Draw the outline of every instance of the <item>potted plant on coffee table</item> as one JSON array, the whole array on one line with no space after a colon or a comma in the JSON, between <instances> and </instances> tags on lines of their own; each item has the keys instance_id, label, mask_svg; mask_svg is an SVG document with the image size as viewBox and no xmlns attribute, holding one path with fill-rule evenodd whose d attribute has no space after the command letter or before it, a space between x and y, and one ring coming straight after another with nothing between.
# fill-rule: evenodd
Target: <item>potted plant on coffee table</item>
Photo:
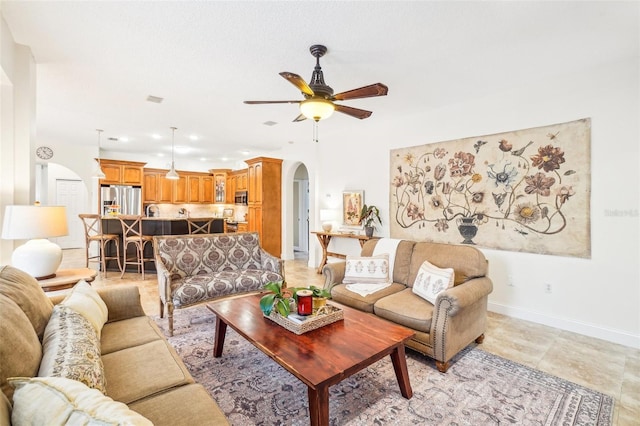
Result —
<instances>
[{"instance_id":1,"label":"potted plant on coffee table","mask_svg":"<svg viewBox=\"0 0 640 426\"><path fill-rule=\"evenodd\" d=\"M264 295L260 300L260 308L265 316L269 316L274 308L283 317L288 317L290 310L290 304L294 294L295 294L295 289L288 289L284 283L284 281L280 281L276 282L269 282L264 285L264 289L269 290L271 293Z\"/></svg>"},{"instance_id":2,"label":"potted plant on coffee table","mask_svg":"<svg viewBox=\"0 0 640 426\"><path fill-rule=\"evenodd\" d=\"M375 220L382 226L382 221L379 215L379 209L374 205L366 206L368 205L364 204L360 213L360 223L364 225L365 233L367 237L372 237L375 227Z\"/></svg>"},{"instance_id":3,"label":"potted plant on coffee table","mask_svg":"<svg viewBox=\"0 0 640 426\"><path fill-rule=\"evenodd\" d=\"M326 300L332 296L329 291L323 288L312 285L308 287L312 292L313 296L312 303L314 313L320 308L326 305Z\"/></svg>"}]
</instances>

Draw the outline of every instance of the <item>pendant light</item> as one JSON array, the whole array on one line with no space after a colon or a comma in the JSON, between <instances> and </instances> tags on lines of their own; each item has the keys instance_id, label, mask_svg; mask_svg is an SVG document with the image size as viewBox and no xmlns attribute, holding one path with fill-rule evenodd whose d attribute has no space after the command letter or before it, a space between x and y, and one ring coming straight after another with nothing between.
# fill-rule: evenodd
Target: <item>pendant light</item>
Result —
<instances>
[{"instance_id":1,"label":"pendant light","mask_svg":"<svg viewBox=\"0 0 640 426\"><path fill-rule=\"evenodd\" d=\"M179 176L175 169L174 158L174 138L176 127L169 127L172 131L172 155L171 168L167 173L165 177L168 179L175 180L179 179Z\"/></svg>"},{"instance_id":2,"label":"pendant light","mask_svg":"<svg viewBox=\"0 0 640 426\"><path fill-rule=\"evenodd\" d=\"M95 178L99 179L103 179L107 178L101 167L100 158L100 143L101 133L104 131L101 129L96 129L96 130L98 134L98 156L97 158L98 168L95 174L94 175Z\"/></svg>"}]
</instances>

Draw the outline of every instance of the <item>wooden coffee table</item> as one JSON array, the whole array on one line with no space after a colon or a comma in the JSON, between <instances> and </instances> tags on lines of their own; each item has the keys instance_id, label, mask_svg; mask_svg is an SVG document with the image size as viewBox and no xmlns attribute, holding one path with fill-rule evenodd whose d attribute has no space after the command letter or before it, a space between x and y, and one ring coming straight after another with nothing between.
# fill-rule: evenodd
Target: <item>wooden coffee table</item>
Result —
<instances>
[{"instance_id":1,"label":"wooden coffee table","mask_svg":"<svg viewBox=\"0 0 640 426\"><path fill-rule=\"evenodd\" d=\"M344 320L339 321L300 335L295 334L265 317L259 307L260 295L250 295L210 303L206 306L216 315L216 322L214 348L214 357L221 357L227 326L229 326L260 350L308 386L310 425L329 425L329 387L389 355L392 361L402 396L409 399L413 396L406 363L404 343L415 334L411 330L365 313L340 305L344 310Z\"/></svg>"}]
</instances>

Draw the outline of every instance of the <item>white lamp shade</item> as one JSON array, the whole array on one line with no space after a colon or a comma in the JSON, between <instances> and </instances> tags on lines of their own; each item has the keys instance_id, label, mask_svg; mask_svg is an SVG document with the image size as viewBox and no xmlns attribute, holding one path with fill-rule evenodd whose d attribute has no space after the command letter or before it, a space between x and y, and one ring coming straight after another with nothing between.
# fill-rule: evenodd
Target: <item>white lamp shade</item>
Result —
<instances>
[{"instance_id":1,"label":"white lamp shade","mask_svg":"<svg viewBox=\"0 0 640 426\"><path fill-rule=\"evenodd\" d=\"M12 255L12 265L24 271L37 278L44 278L54 276L62 260L62 251L59 246L45 239L47 238L68 235L68 230L65 206L12 205L6 207L2 232L2 239L31 239L27 243L15 249Z\"/></svg>"},{"instance_id":2,"label":"white lamp shade","mask_svg":"<svg viewBox=\"0 0 640 426\"><path fill-rule=\"evenodd\" d=\"M331 102L325 99L321 98L313 98L300 102L300 109L302 114L309 119L313 119L314 121L318 121L329 117L333 114L335 107Z\"/></svg>"}]
</instances>

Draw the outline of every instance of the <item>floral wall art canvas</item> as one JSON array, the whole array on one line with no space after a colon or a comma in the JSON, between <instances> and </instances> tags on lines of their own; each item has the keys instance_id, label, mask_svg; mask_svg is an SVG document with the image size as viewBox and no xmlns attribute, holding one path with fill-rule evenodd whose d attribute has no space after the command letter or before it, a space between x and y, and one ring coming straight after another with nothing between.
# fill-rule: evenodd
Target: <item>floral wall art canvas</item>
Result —
<instances>
[{"instance_id":1,"label":"floral wall art canvas","mask_svg":"<svg viewBox=\"0 0 640 426\"><path fill-rule=\"evenodd\" d=\"M390 161L390 237L460 244L474 244L488 248L544 254L590 258L590 118L571 122L478 137L473 137L392 150Z\"/></svg>"}]
</instances>

